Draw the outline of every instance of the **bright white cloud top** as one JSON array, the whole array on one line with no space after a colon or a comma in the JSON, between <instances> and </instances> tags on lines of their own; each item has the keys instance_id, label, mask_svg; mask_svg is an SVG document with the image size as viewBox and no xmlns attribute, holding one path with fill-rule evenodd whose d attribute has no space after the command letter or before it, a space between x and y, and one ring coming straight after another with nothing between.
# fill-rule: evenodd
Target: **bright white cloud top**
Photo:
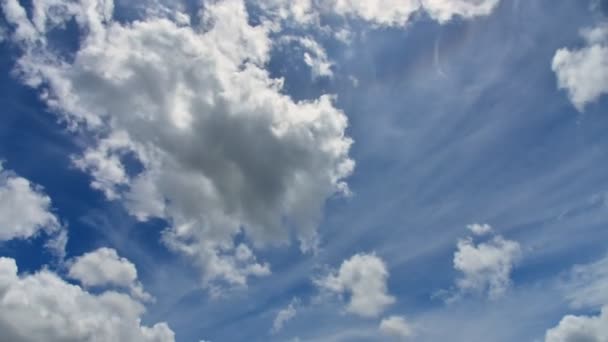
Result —
<instances>
[{"instance_id":1,"label":"bright white cloud top","mask_svg":"<svg viewBox=\"0 0 608 342\"><path fill-rule=\"evenodd\" d=\"M326 276L315 280L316 285L322 289L343 296L349 297L348 302L346 307L346 311L364 317L375 317L382 313L387 307L395 302L395 298L388 293L387 282L389 275L387 268L383 260L374 254L357 254L343 262L338 270L329 274Z\"/></svg>"},{"instance_id":2,"label":"bright white cloud top","mask_svg":"<svg viewBox=\"0 0 608 342\"><path fill-rule=\"evenodd\" d=\"M3 338L15 342L38 341L60 342L67 341L123 341L146 342L167 342L174 341L174 334L166 323L158 323L150 327L141 325L141 315L145 312L142 304L127 295L111 291L95 294L88 293L78 286L67 283L56 274L45 269L34 274L19 276L15 260L8 258L0 258L0 326Z\"/></svg>"}]
</instances>

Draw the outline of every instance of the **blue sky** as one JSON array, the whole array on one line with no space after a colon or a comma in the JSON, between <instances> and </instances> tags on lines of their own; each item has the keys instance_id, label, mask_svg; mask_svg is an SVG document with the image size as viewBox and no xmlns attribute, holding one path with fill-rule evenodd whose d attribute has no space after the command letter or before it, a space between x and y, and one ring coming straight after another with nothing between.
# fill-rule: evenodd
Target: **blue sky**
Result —
<instances>
[{"instance_id":1,"label":"blue sky","mask_svg":"<svg viewBox=\"0 0 608 342\"><path fill-rule=\"evenodd\" d=\"M431 0L371 1L306 0L257 2L236 0L198 1L51 0L37 1L2 0L0 58L0 161L0 326L11 341L138 341L602 341L608 339L608 175L604 171L608 162L608 1Z\"/></svg>"}]
</instances>

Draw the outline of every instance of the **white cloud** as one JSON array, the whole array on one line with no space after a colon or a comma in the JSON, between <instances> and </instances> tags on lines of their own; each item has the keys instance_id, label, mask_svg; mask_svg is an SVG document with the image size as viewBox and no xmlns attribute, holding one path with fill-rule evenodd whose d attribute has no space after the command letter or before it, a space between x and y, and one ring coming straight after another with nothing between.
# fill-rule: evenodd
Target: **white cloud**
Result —
<instances>
[{"instance_id":1,"label":"white cloud","mask_svg":"<svg viewBox=\"0 0 608 342\"><path fill-rule=\"evenodd\" d=\"M119 256L115 249L108 248L100 248L92 252L87 253L70 261L70 265L68 273L69 277L79 280L85 287L104 287L111 286L129 289L134 297L145 300L151 299L150 295L144 291L142 286L138 280L137 271L135 265L125 258Z\"/></svg>"},{"instance_id":2,"label":"white cloud","mask_svg":"<svg viewBox=\"0 0 608 342\"><path fill-rule=\"evenodd\" d=\"M0 164L0 241L5 241L15 239L27 239L32 237L43 231L50 235L51 239L47 245L54 251L61 256L63 255L67 236L63 230L57 218L51 211L51 200L43 191L41 187L37 186L26 179L18 176L11 172L3 169L1 162Z\"/></svg>"},{"instance_id":3,"label":"white cloud","mask_svg":"<svg viewBox=\"0 0 608 342\"><path fill-rule=\"evenodd\" d=\"M555 54L552 63L552 69L556 74L559 88L567 91L571 101L579 111L583 111L586 105L595 101L604 94L608 93L608 24L591 29L583 30L582 34L586 41L586 45L579 49L560 48Z\"/></svg>"},{"instance_id":4,"label":"white cloud","mask_svg":"<svg viewBox=\"0 0 608 342\"><path fill-rule=\"evenodd\" d=\"M269 36L272 25L265 23L250 27L244 4L239 0L208 2L204 8L201 27L192 28L165 18L149 17L127 25L111 20L113 2L100 0L78 3L56 0L50 2L35 2L32 23L24 17L6 18L13 28L35 24L40 35L35 48L27 39L20 42L24 53L17 63L17 70L26 84L43 89L43 98L76 129L86 130L101 139L73 161L93 177L92 186L103 191L109 199L121 200L132 214L141 220L157 217L166 219L171 225L162 237L168 246L191 257L202 270L203 282L219 281L238 286L245 285L248 277L270 274L269 265L257 262L253 255L245 260L237 258L234 237L243 231L257 247L289 241L290 232L285 226L294 227L303 250L315 249L317 241L317 225L323 204L331 195L348 191L343 179L352 173L354 162L347 156L352 140L345 136L347 117L333 105L333 97L325 95L313 100L296 102L282 93L282 80L270 78L263 65L268 62L272 45ZM84 35L73 61L64 60L45 47L43 33L60 19L74 15ZM135 156L143 165L143 173L129 176L122 157L127 153ZM10 0L3 0L4 5L19 6ZM318 73L327 72L320 66Z\"/></svg>"},{"instance_id":5,"label":"white cloud","mask_svg":"<svg viewBox=\"0 0 608 342\"><path fill-rule=\"evenodd\" d=\"M379 315L388 306L395 302L395 298L388 294L387 283L389 273L382 259L373 254L356 254L349 259L344 261L337 272L333 272L322 278L315 280L315 284L320 288L339 295L347 295L350 297L345 311L365 317L374 317Z\"/></svg>"},{"instance_id":6,"label":"white cloud","mask_svg":"<svg viewBox=\"0 0 608 342\"><path fill-rule=\"evenodd\" d=\"M491 233L493 231L492 227L488 224L470 224L472 225L467 225L467 229L469 229L474 235L481 236Z\"/></svg>"},{"instance_id":7,"label":"white cloud","mask_svg":"<svg viewBox=\"0 0 608 342\"><path fill-rule=\"evenodd\" d=\"M296 306L300 303L298 299L293 299L291 303L285 308L279 311L276 316L273 322L273 326L271 330L272 333L276 333L282 330L282 329L285 324L296 316L297 312Z\"/></svg>"},{"instance_id":8,"label":"white cloud","mask_svg":"<svg viewBox=\"0 0 608 342\"><path fill-rule=\"evenodd\" d=\"M139 302L124 294L109 291L96 295L83 291L80 287L67 283L51 271L45 270L29 275L18 276L15 260L8 258L0 258L0 330L4 339L16 342L48 341L53 342L76 341L102 341L165 342L174 341L174 334L166 323L158 323L150 327L141 325L141 317L145 309Z\"/></svg>"},{"instance_id":9,"label":"white cloud","mask_svg":"<svg viewBox=\"0 0 608 342\"><path fill-rule=\"evenodd\" d=\"M413 329L409 323L403 317L399 316L390 316L390 317L383 319L379 325L379 329L382 334L402 340L410 339L413 335Z\"/></svg>"},{"instance_id":10,"label":"white cloud","mask_svg":"<svg viewBox=\"0 0 608 342\"><path fill-rule=\"evenodd\" d=\"M569 315L564 317L557 326L547 331L545 339L546 342L601 342L608 341L608 307L604 307L599 315L595 316L577 316Z\"/></svg>"},{"instance_id":11,"label":"white cloud","mask_svg":"<svg viewBox=\"0 0 608 342\"><path fill-rule=\"evenodd\" d=\"M458 241L457 250L454 255L453 263L456 270L461 272L462 276L456 281L456 285L461 294L466 293L486 293L492 299L500 297L511 286L511 281L510 277L513 266L521 258L521 249L519 244L515 241L507 240L500 236L494 236L490 241L475 244L472 238L462 239Z\"/></svg>"}]
</instances>

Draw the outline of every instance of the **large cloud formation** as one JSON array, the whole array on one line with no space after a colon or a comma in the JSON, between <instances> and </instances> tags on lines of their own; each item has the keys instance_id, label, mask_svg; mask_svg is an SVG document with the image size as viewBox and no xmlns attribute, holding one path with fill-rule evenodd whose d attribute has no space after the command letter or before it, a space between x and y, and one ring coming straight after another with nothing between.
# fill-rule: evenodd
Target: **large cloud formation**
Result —
<instances>
[{"instance_id":1,"label":"large cloud formation","mask_svg":"<svg viewBox=\"0 0 608 342\"><path fill-rule=\"evenodd\" d=\"M53 342L80 341L122 341L145 342L174 342L174 334L166 323L158 323L150 327L141 325L140 318L144 311L142 304L127 295L111 291L104 292L98 295L89 293L78 286L67 283L56 274L45 269L34 274L19 276L15 260L8 258L0 258L0 329L3 341L20 342L46 341Z\"/></svg>"},{"instance_id":2,"label":"large cloud formation","mask_svg":"<svg viewBox=\"0 0 608 342\"><path fill-rule=\"evenodd\" d=\"M265 68L272 45L268 36L271 24L250 25L244 3L239 0L207 2L201 12L200 25L193 27L184 13L175 13L169 18L154 15L129 23L121 23L112 19L113 0L59 0L34 2L31 20L16 0L2 0L2 7L7 21L14 29L12 40L22 47L23 53L15 68L24 82L41 90L44 100L75 129L88 130L98 137L96 144L74 158L75 165L93 176L92 186L104 192L108 198L123 201L130 213L143 221L156 217L166 219L170 225L164 235L165 244L189 256L201 267L204 284L217 280L233 285L245 285L248 277L270 274L269 265L258 262L248 246L234 243L234 237L242 231L257 246L288 241L292 227L304 250L315 248L317 241L316 227L324 201L333 194L348 192L344 179L353 171L354 162L347 156L352 140L345 136L347 117L333 105L331 96L325 95L313 100L296 102L282 93L282 80L271 78ZM80 49L70 58L63 57L50 47L46 33L61 26L73 17L81 30ZM142 172L131 172L126 156L134 156Z\"/></svg>"},{"instance_id":3,"label":"large cloud formation","mask_svg":"<svg viewBox=\"0 0 608 342\"><path fill-rule=\"evenodd\" d=\"M571 101L579 111L583 111L588 104L596 100L602 95L608 93L608 23L594 28L583 30L582 34L586 42L585 46L579 49L560 48L555 54L552 63L552 68L556 75L559 88L566 90Z\"/></svg>"},{"instance_id":4,"label":"large cloud formation","mask_svg":"<svg viewBox=\"0 0 608 342\"><path fill-rule=\"evenodd\" d=\"M375 317L382 313L387 307L395 302L395 298L388 293L387 281L389 273L383 260L374 254L357 254L343 262L338 270L329 274L324 277L315 280L315 284L322 289L340 295L346 295L350 298L347 304L346 311L364 317Z\"/></svg>"}]
</instances>

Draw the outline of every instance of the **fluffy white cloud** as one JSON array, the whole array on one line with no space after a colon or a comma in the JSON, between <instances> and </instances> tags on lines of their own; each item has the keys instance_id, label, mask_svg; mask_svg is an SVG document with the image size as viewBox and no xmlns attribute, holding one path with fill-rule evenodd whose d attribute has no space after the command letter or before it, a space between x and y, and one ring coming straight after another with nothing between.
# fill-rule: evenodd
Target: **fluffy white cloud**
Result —
<instances>
[{"instance_id":1,"label":"fluffy white cloud","mask_svg":"<svg viewBox=\"0 0 608 342\"><path fill-rule=\"evenodd\" d=\"M0 162L0 241L5 241L13 239L26 239L37 235L40 231L44 231L52 237L47 245L54 251L63 256L67 236L64 230L63 231L58 219L51 211L51 199L44 193L40 187L33 184L26 179L4 169Z\"/></svg>"},{"instance_id":2,"label":"fluffy white cloud","mask_svg":"<svg viewBox=\"0 0 608 342\"><path fill-rule=\"evenodd\" d=\"M344 261L337 272L332 272L326 276L315 280L315 284L320 288L339 295L349 295L348 303L345 311L365 317L374 317L379 315L388 306L395 302L395 298L388 294L387 283L389 273L382 259L373 254L356 254L349 259Z\"/></svg>"},{"instance_id":3,"label":"fluffy white cloud","mask_svg":"<svg viewBox=\"0 0 608 342\"><path fill-rule=\"evenodd\" d=\"M413 336L413 330L410 324L403 317L399 316L392 316L382 320L379 326L379 329L382 334L402 340L405 340Z\"/></svg>"},{"instance_id":4,"label":"fluffy white cloud","mask_svg":"<svg viewBox=\"0 0 608 342\"><path fill-rule=\"evenodd\" d=\"M7 258L0 258L0 331L2 331L2 339L13 342L47 341L51 342L80 341L130 341L165 342L174 341L174 334L166 323L158 323L150 327L141 325L140 319L145 307L127 295L114 292L106 292L96 295L83 291L80 287L67 283L56 274L45 269L34 274L19 276L15 260Z\"/></svg>"},{"instance_id":5,"label":"fluffy white cloud","mask_svg":"<svg viewBox=\"0 0 608 342\"><path fill-rule=\"evenodd\" d=\"M103 287L112 286L130 289L132 295L143 300L148 300L152 297L144 291L142 286L138 280L137 271L135 265L125 258L119 256L115 249L108 248L100 248L92 252L87 253L70 261L70 265L68 273L69 277L79 280L85 287Z\"/></svg>"},{"instance_id":6,"label":"fluffy white cloud","mask_svg":"<svg viewBox=\"0 0 608 342\"><path fill-rule=\"evenodd\" d=\"M511 283L510 276L514 264L518 261L521 256L521 249L519 244L515 241L507 240L500 236L494 236L491 240L477 244L470 238L462 239L458 241L457 250L454 255L453 263L455 269L461 272L462 276L456 281L456 285L461 293L487 293L489 297L493 299L501 296L509 287Z\"/></svg>"},{"instance_id":7,"label":"fluffy white cloud","mask_svg":"<svg viewBox=\"0 0 608 342\"><path fill-rule=\"evenodd\" d=\"M233 285L245 285L248 277L270 274L269 265L257 262L252 252L245 258L236 255L239 248L233 238L243 230L255 246L288 241L293 226L304 250L313 249L317 242L317 224L325 200L334 194L348 191L343 179L352 173L354 162L347 156L352 140L345 136L347 117L333 105L333 97L325 95L313 100L296 102L282 93L282 79L272 79L264 68L272 46L269 36L272 24L250 25L242 0L229 0L205 3L200 27L184 26L184 21L153 16L128 24L112 21L112 0L79 1L55 0L48 2L35 2L32 21L22 16L7 16L7 21L15 28L35 26L38 37L23 39L16 33L13 39L20 42L24 53L18 62L17 70L25 83L43 90L43 99L76 129L86 130L101 138L74 161L77 166L93 175L92 186L101 190L111 199L121 200L132 214L142 221L157 216L171 223L162 238L168 246L191 257L202 268L204 284L218 280ZM73 16L80 27L83 38L73 60L66 60L46 48L44 33L51 27ZM137 175L129 174L123 161L126 154L134 155L144 170ZM2 0L3 7L19 8L15 0Z\"/></svg>"},{"instance_id":8,"label":"fluffy white cloud","mask_svg":"<svg viewBox=\"0 0 608 342\"><path fill-rule=\"evenodd\" d=\"M604 307L599 315L595 316L577 316L569 315L564 317L557 326L547 331L545 339L546 342L601 342L608 341L608 307Z\"/></svg>"},{"instance_id":9,"label":"fluffy white cloud","mask_svg":"<svg viewBox=\"0 0 608 342\"><path fill-rule=\"evenodd\" d=\"M596 100L602 95L608 93L608 24L591 29L583 30L582 33L587 45L579 49L573 49L563 48L558 50L555 54L552 63L552 69L556 74L559 88L567 91L571 101L579 111L583 111L586 105Z\"/></svg>"},{"instance_id":10,"label":"fluffy white cloud","mask_svg":"<svg viewBox=\"0 0 608 342\"><path fill-rule=\"evenodd\" d=\"M296 306L300 303L298 299L293 299L291 303L285 308L279 311L276 316L273 322L273 326L271 330L272 333L276 333L282 330L282 329L285 324L296 316L297 312Z\"/></svg>"}]
</instances>

